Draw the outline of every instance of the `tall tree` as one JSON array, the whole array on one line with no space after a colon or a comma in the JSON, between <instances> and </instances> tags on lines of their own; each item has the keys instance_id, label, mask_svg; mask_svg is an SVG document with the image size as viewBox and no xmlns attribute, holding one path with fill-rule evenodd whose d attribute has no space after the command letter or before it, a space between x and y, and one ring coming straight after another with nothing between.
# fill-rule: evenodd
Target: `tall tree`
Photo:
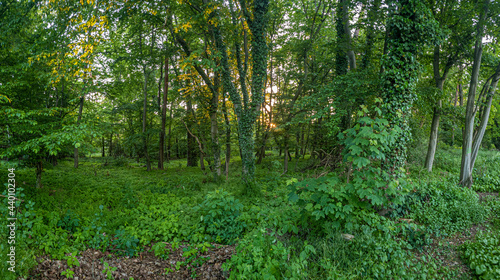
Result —
<instances>
[{"instance_id":1,"label":"tall tree","mask_svg":"<svg viewBox=\"0 0 500 280\"><path fill-rule=\"evenodd\" d=\"M473 61L473 65L471 73L471 78L467 100L465 122L465 126L463 138L462 152L461 167L459 180L461 185L465 187L472 187L472 169L474 161L472 155L472 148L474 141L474 135L473 137L476 109L475 102L482 56L483 50L483 39L486 26L486 19L487 19L490 6L490 0L484 0L481 7L479 19L476 26L476 36Z\"/></svg>"},{"instance_id":2,"label":"tall tree","mask_svg":"<svg viewBox=\"0 0 500 280\"><path fill-rule=\"evenodd\" d=\"M467 53L473 38L471 34L470 26L472 26L472 21L470 16L471 6L469 2L455 1L436 3L431 9L441 28L448 31L448 38L439 45L434 46L432 66L435 86L441 94L444 89L444 85L450 71L458 62L462 60ZM437 145L439 126L442 108L442 99L439 98L433 108L433 115L427 155L425 162L425 168L431 173Z\"/></svg>"},{"instance_id":3,"label":"tall tree","mask_svg":"<svg viewBox=\"0 0 500 280\"><path fill-rule=\"evenodd\" d=\"M416 57L418 51L429 38L437 38L437 24L422 0L401 0L395 2L395 13L389 19L387 25L388 32L387 45L387 54L383 57L382 65L384 70L381 77L382 83L384 106L384 115L389 120L389 124L393 127L397 126L401 128L402 133L397 142L392 145L390 154L386 159L383 166L385 171L394 176L398 177L400 173L400 168L404 166L406 159L407 144L411 139L411 134L408 123L412 106L416 97L415 88L418 77L419 67Z\"/></svg>"},{"instance_id":4,"label":"tall tree","mask_svg":"<svg viewBox=\"0 0 500 280\"><path fill-rule=\"evenodd\" d=\"M254 149L254 141L253 134L254 124L259 114L261 105L263 100L264 84L267 76L267 62L268 48L266 40L266 31L268 19L268 0L255 0L253 3L252 11L248 10L246 0L240 0L241 11L249 28L252 35L251 39L252 59L251 84L251 95L249 95L245 83L245 79L247 75L246 71L243 67L239 57L240 53L240 49L236 47L237 66L240 77L242 95L238 92L231 76L231 69L230 69L226 43L224 42L220 28L214 24L209 25L214 36L217 49L220 53L221 70L221 78L224 90L228 92L238 120L239 144L241 152L242 164L242 182L249 183L253 182L255 170ZM245 52L245 62L248 58L248 52ZM211 17L216 17L215 12Z\"/></svg>"}]
</instances>

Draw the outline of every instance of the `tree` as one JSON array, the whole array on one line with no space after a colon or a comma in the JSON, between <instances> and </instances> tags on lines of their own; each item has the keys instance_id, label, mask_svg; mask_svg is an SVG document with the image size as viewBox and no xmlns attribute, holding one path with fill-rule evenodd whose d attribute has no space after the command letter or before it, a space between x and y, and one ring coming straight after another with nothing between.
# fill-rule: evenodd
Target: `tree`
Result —
<instances>
[{"instance_id":1,"label":"tree","mask_svg":"<svg viewBox=\"0 0 500 280\"><path fill-rule=\"evenodd\" d=\"M436 5L431 8L434 16L440 25L440 28L445 30L449 37L439 45L434 46L433 57L432 63L435 86L441 94L444 89L444 85L450 71L456 64L462 60L467 53L471 42L473 38L471 29L472 23L471 19L469 15L471 10L470 3L466 2L451 1L453 2L440 3L438 12ZM434 106L428 150L425 162L425 168L431 173L438 140L438 133L442 107L442 101L440 97ZM442 63L443 59L445 63Z\"/></svg>"},{"instance_id":2,"label":"tree","mask_svg":"<svg viewBox=\"0 0 500 280\"><path fill-rule=\"evenodd\" d=\"M71 101L78 95L69 86L79 89L83 85L74 77L80 73L74 66L78 64L77 57L84 59L88 53L75 51L68 54L68 47L59 48L60 44L66 46L67 37L62 36L68 27L62 22L57 22L50 31L44 28L46 23L36 15L40 12L37 6L30 1L16 1L10 4L10 9L1 13L3 41L6 47L0 54L2 58L1 90L5 95L4 101L0 109L0 127L8 132L8 147L2 151L1 156L10 158L21 157L26 165L36 167L36 184L39 189L42 185L41 178L43 167L43 161L62 152L68 153L71 147L78 148L83 144L88 135L99 136L91 123L83 123L77 126L73 110L76 104ZM34 30L40 30L44 33L44 37L40 37ZM54 16L50 14L45 20L54 20Z\"/></svg>"},{"instance_id":3,"label":"tree","mask_svg":"<svg viewBox=\"0 0 500 280\"><path fill-rule=\"evenodd\" d=\"M391 152L384 162L384 170L398 178L400 173L400 168L404 166L406 159L406 145L411 139L411 133L409 129L408 122L412 106L416 97L415 88L418 77L419 69L419 65L416 56L418 51L429 38L437 38L437 26L436 22L423 2L419 0L400 0L395 3L395 12L389 19L387 25L388 32L387 45L387 53L383 58L382 65L384 70L381 76L384 105L384 116L389 120L389 124L393 127L397 126L401 129L402 133L398 140L391 148Z\"/></svg>"},{"instance_id":4,"label":"tree","mask_svg":"<svg viewBox=\"0 0 500 280\"><path fill-rule=\"evenodd\" d=\"M472 187L472 170L477 154L476 150L473 154L473 149L479 149L480 140L482 140L482 137L481 133L485 134L482 125L478 138L474 139L474 126L475 122L476 106L475 102L482 56L483 52L483 39L490 6L490 0L484 0L481 7L479 19L476 26L476 36L473 61L473 65L471 73L471 79L467 99L464 134L463 138L462 153L461 168L459 180L461 185L465 187ZM495 88L492 88L493 92L492 93L487 87L483 92L493 95ZM489 116L489 109L486 115L482 117ZM494 76L489 80L494 80ZM491 107L491 102L488 107L489 108ZM477 143L473 143L475 139ZM482 120L487 122L487 120Z\"/></svg>"}]
</instances>

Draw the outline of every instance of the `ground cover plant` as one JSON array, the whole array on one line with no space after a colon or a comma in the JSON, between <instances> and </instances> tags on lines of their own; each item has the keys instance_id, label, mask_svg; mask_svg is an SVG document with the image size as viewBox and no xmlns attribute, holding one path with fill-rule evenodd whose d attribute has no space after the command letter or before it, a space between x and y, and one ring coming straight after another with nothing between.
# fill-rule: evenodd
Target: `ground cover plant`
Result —
<instances>
[{"instance_id":1,"label":"ground cover plant","mask_svg":"<svg viewBox=\"0 0 500 280\"><path fill-rule=\"evenodd\" d=\"M500 227L498 223L499 205L497 196L487 195L481 199L475 191L458 187L450 174L437 169L441 175L423 179L410 173L407 180L414 189L407 193L398 205L384 215L361 208L346 213L343 208L331 210L333 214L316 214L326 208L314 205L322 201L312 197L318 193L299 193L309 205L302 205L290 195L303 186L315 191L329 185L340 190L343 183L334 175L305 179L303 173L293 173L280 177L278 171L271 181L266 173L257 169L257 176L261 176L262 193L250 197L242 193L243 186L231 181L223 183L200 183L200 188L195 190L176 176L178 170L166 171L156 170L146 178L142 169L131 167L127 170L102 166L103 158L82 160L82 166L73 172L70 160L61 161L57 167L46 171L45 187L35 193L29 191L29 185L35 183L28 169L19 169L16 176L28 189L18 188L22 216L19 216L19 246L25 249L18 256L21 260L18 273L26 275L35 268L40 255L53 259L66 260L89 249L132 258L151 251L156 258L168 260L176 250L181 250L178 257L185 256L174 266L165 268L169 276L185 268L190 276L199 277L201 268L208 260L205 254L214 243L236 244L234 253L224 266L226 277L234 278L245 277L250 278L273 277L277 279L368 278L383 279L393 274L403 279L471 277L475 275L492 278L496 268L495 241ZM439 254L446 250L457 252L459 265L451 265ZM182 167L183 171L193 174L189 179L203 181L206 177L198 169ZM486 224L490 225L482 233L467 235L472 227ZM58 271L67 277L71 275L72 265ZM488 168L495 169L498 163L485 157ZM456 239L463 240L461 244L450 245L448 241ZM70 180L75 171L81 180ZM326 200L334 204L335 195ZM2 215L9 211L4 206ZM300 165L308 164L306 159Z\"/></svg>"}]
</instances>

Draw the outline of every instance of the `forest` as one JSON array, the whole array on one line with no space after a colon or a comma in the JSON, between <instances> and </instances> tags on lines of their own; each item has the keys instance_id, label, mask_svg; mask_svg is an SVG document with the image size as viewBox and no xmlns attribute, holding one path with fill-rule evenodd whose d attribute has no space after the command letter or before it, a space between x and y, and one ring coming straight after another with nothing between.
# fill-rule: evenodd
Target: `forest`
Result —
<instances>
[{"instance_id":1,"label":"forest","mask_svg":"<svg viewBox=\"0 0 500 280\"><path fill-rule=\"evenodd\" d=\"M426 279L500 279L500 1L493 0L45 0L0 0L0 279Z\"/></svg>"}]
</instances>

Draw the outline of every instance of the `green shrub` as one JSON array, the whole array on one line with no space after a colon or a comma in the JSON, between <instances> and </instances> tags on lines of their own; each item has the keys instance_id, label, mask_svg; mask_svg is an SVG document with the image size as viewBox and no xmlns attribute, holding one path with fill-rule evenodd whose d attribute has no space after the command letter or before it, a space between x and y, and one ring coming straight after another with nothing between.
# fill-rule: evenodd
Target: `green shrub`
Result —
<instances>
[{"instance_id":1,"label":"green shrub","mask_svg":"<svg viewBox=\"0 0 500 280\"><path fill-rule=\"evenodd\" d=\"M152 246L151 251L153 251L156 257L164 260L168 258L171 252L170 253L170 249L167 249L166 244L163 242L158 242Z\"/></svg>"},{"instance_id":2,"label":"green shrub","mask_svg":"<svg viewBox=\"0 0 500 280\"><path fill-rule=\"evenodd\" d=\"M500 279L500 238L494 234L479 233L476 237L476 241L472 242L468 241L461 246L463 254L462 256L476 275L481 279Z\"/></svg>"},{"instance_id":3,"label":"green shrub","mask_svg":"<svg viewBox=\"0 0 500 280\"><path fill-rule=\"evenodd\" d=\"M141 203L135 208L123 212L126 215L132 216L136 219L131 220L128 225L125 225L125 230L134 236L137 236L140 240L140 245L146 245L153 241L163 241L170 240L177 236L181 227L180 222L179 214L181 211L181 204L184 199L178 198L172 194L158 194L154 195L148 195L143 199L147 201L147 204Z\"/></svg>"},{"instance_id":4,"label":"green shrub","mask_svg":"<svg viewBox=\"0 0 500 280\"><path fill-rule=\"evenodd\" d=\"M390 129L388 121L382 118L380 108L374 107L371 113L366 106L361 106L361 110L356 114L359 118L354 127L339 135L345 148L344 160L352 173L352 178L345 183L341 182L339 178L333 177L305 180L301 182L290 184L290 201L295 202L305 209L303 210L317 219L332 220L335 227L339 228L344 224L349 222L353 213L359 211L374 211L392 207L401 203L402 195L407 192L406 187L403 183L403 174L400 173L398 181L379 166L386 160L385 154L389 151L391 144L395 142L401 130L397 127Z\"/></svg>"},{"instance_id":5,"label":"green shrub","mask_svg":"<svg viewBox=\"0 0 500 280\"><path fill-rule=\"evenodd\" d=\"M76 214L70 210L67 210L66 214L58 221L57 226L61 228L70 232L75 232L75 231L79 225L80 220Z\"/></svg>"},{"instance_id":6,"label":"green shrub","mask_svg":"<svg viewBox=\"0 0 500 280\"><path fill-rule=\"evenodd\" d=\"M236 254L228 261L223 266L224 270L231 271L229 279L281 279L287 268L287 260L290 251L274 235L274 233L269 233L263 228L258 228L250 233L245 239L240 240L236 249Z\"/></svg>"},{"instance_id":7,"label":"green shrub","mask_svg":"<svg viewBox=\"0 0 500 280\"><path fill-rule=\"evenodd\" d=\"M119 255L126 255L131 257L134 256L138 249L139 239L129 234L128 234L123 230L117 230L115 233L115 238L112 243L113 247L113 251L114 251Z\"/></svg>"},{"instance_id":8,"label":"green shrub","mask_svg":"<svg viewBox=\"0 0 500 280\"><path fill-rule=\"evenodd\" d=\"M116 167L127 167L129 166L127 158L123 157L119 156L121 157L119 157L112 159L111 164L111 166Z\"/></svg>"},{"instance_id":9,"label":"green shrub","mask_svg":"<svg viewBox=\"0 0 500 280\"><path fill-rule=\"evenodd\" d=\"M222 190L216 190L207 194L204 201L198 206L193 209L198 212L206 233L210 235L216 242L221 242L227 244L232 244L239 238L246 226L244 222L239 218L244 205L241 203L227 192Z\"/></svg>"},{"instance_id":10,"label":"green shrub","mask_svg":"<svg viewBox=\"0 0 500 280\"><path fill-rule=\"evenodd\" d=\"M205 262L209 260L209 257L205 257L201 256L203 254L207 252L209 247L210 249L212 245L206 242L201 244L195 245L188 245L182 249L183 253L182 256L184 259L184 261L178 261L176 264L176 269L179 270L182 266L186 266L187 268L191 270L191 278L195 279L197 276L195 268L202 266Z\"/></svg>"},{"instance_id":11,"label":"green shrub","mask_svg":"<svg viewBox=\"0 0 500 280\"><path fill-rule=\"evenodd\" d=\"M430 230L438 236L451 234L468 229L472 225L485 221L488 215L487 208L479 203L478 195L471 189L460 187L450 182L445 181L441 182L434 182L424 186L419 197L411 202L411 214L408 216L414 218L419 222L427 225Z\"/></svg>"}]
</instances>

